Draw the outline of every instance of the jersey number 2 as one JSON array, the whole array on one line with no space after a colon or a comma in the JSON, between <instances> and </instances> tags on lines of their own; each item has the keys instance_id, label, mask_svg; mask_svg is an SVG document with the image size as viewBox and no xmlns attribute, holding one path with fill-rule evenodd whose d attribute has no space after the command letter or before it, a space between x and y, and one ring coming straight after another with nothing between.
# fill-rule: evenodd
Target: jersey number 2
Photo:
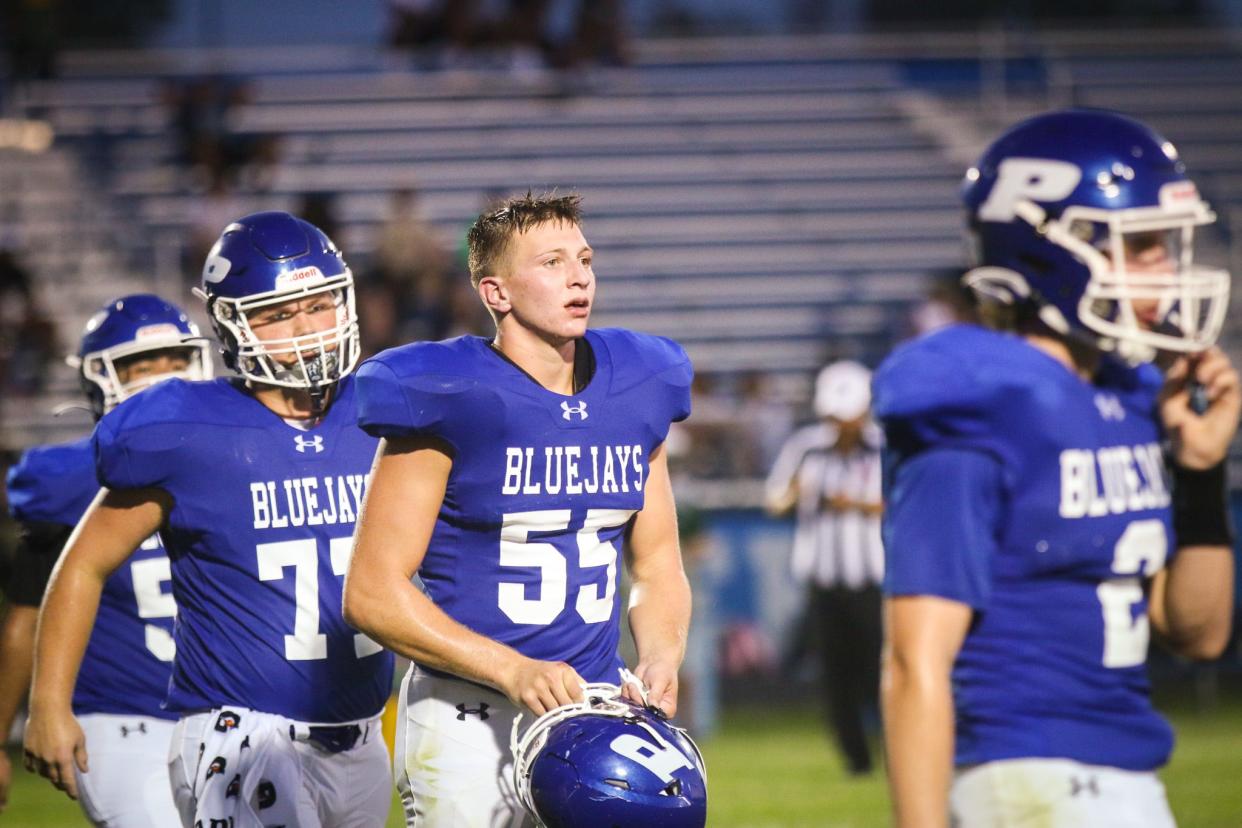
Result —
<instances>
[{"instance_id":1,"label":"jersey number 2","mask_svg":"<svg viewBox=\"0 0 1242 828\"><path fill-rule=\"evenodd\" d=\"M1139 520L1129 524L1115 545L1112 571L1119 576L1098 584L1097 594L1102 609L1104 625L1104 642L1103 665L1110 668L1122 668L1140 665L1145 661L1149 642L1149 621L1146 612L1134 615L1133 606L1143 600L1144 595L1141 577L1151 575L1163 567L1167 553L1167 534L1163 523L1158 520Z\"/></svg>"}]
</instances>

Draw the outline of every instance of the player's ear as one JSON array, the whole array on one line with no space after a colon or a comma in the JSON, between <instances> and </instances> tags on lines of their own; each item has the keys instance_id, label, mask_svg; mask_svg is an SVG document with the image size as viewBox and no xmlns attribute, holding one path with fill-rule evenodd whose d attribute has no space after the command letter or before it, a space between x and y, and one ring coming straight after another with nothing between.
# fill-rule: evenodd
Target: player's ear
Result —
<instances>
[{"instance_id":1,"label":"player's ear","mask_svg":"<svg viewBox=\"0 0 1242 828\"><path fill-rule=\"evenodd\" d=\"M507 313L512 307L504 281L496 276L485 276L479 281L478 293L485 306L494 314L499 313Z\"/></svg>"}]
</instances>

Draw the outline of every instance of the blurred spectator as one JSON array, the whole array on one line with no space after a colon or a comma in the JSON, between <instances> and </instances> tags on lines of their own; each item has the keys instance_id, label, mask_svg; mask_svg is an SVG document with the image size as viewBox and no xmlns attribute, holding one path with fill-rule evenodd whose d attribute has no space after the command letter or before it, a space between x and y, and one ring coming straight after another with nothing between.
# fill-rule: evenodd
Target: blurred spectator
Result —
<instances>
[{"instance_id":1,"label":"blurred spectator","mask_svg":"<svg viewBox=\"0 0 1242 828\"><path fill-rule=\"evenodd\" d=\"M278 141L274 136L235 132L231 126L236 108L250 101L250 87L246 81L210 76L168 84L164 90L164 101L171 111L172 126L177 142L178 161L202 179L203 185L210 188L226 178L230 184L242 181L249 187L260 188L265 186L277 153Z\"/></svg>"},{"instance_id":2,"label":"blurred spectator","mask_svg":"<svg viewBox=\"0 0 1242 828\"><path fill-rule=\"evenodd\" d=\"M0 6L0 35L8 53L10 73L15 80L40 80L54 78L57 73L57 63L61 42L61 3L56 0L5 0Z\"/></svg>"},{"instance_id":3,"label":"blurred spectator","mask_svg":"<svg viewBox=\"0 0 1242 828\"><path fill-rule=\"evenodd\" d=\"M303 194L294 210L293 214L318 227L339 247L343 244L342 237L342 228L339 223L336 211L336 194L325 192L310 192Z\"/></svg>"},{"instance_id":4,"label":"blurred spectator","mask_svg":"<svg viewBox=\"0 0 1242 828\"><path fill-rule=\"evenodd\" d=\"M590 63L613 66L621 66L629 63L629 52L622 12L622 0L579 0L572 40L566 45L560 65L571 68Z\"/></svg>"},{"instance_id":5,"label":"blurred spectator","mask_svg":"<svg viewBox=\"0 0 1242 828\"><path fill-rule=\"evenodd\" d=\"M739 378L739 399L735 415L738 426L744 435L741 441L741 470L748 476L760 476L771 468L784 442L794 428L794 416L791 406L776 393L770 376L760 371L749 371Z\"/></svg>"},{"instance_id":6,"label":"blurred spectator","mask_svg":"<svg viewBox=\"0 0 1242 828\"><path fill-rule=\"evenodd\" d=\"M695 597L685 656L679 676L680 692L679 721L684 722L696 739L708 738L715 732L719 717L719 621L717 617L715 597L720 588L722 554L699 509L684 506L678 508L678 532L687 575Z\"/></svg>"},{"instance_id":7,"label":"blurred spectator","mask_svg":"<svg viewBox=\"0 0 1242 828\"><path fill-rule=\"evenodd\" d=\"M520 74L549 66L566 68L592 62L614 65L626 62L620 0L412 0L390 0L389 43L394 47L414 50L433 57L428 65L444 68L504 66Z\"/></svg>"},{"instance_id":8,"label":"blurred spectator","mask_svg":"<svg viewBox=\"0 0 1242 828\"><path fill-rule=\"evenodd\" d=\"M741 465L736 437L739 431L734 400L727 390L721 376L707 372L695 372L691 388L691 404L694 416L686 422L684 430L689 437L690 444L683 467L689 476L699 479L718 479L744 476L739 469Z\"/></svg>"},{"instance_id":9,"label":"blurred spectator","mask_svg":"<svg viewBox=\"0 0 1242 828\"><path fill-rule=\"evenodd\" d=\"M188 288L198 285L206 256L226 226L247 211L240 198L234 193L232 185L227 177L218 177L211 180L207 191L203 196L192 201L187 217L188 229L182 269Z\"/></svg>"},{"instance_id":10,"label":"blurred spectator","mask_svg":"<svg viewBox=\"0 0 1242 828\"><path fill-rule=\"evenodd\" d=\"M870 372L858 362L840 361L823 368L815 384L815 410L821 421L795 431L780 453L765 486L765 503L772 514L796 513L796 526L791 564L795 578L807 586L810 629L819 639L829 720L850 774L869 774L873 765L863 716L878 698L881 633L880 592L884 562L880 533L881 495L881 432L870 416Z\"/></svg>"},{"instance_id":11,"label":"blurred spectator","mask_svg":"<svg viewBox=\"0 0 1242 828\"><path fill-rule=\"evenodd\" d=\"M14 251L0 247L0 390L7 394L24 396L37 393L45 387L49 367L58 356L59 344L55 325L39 305L31 285L31 276Z\"/></svg>"},{"instance_id":12,"label":"blurred spectator","mask_svg":"<svg viewBox=\"0 0 1242 828\"><path fill-rule=\"evenodd\" d=\"M452 257L437 231L421 214L416 191L403 189L393 194L388 215L378 233L374 262L375 277L369 281L376 287L382 287L392 298L403 336L406 340L438 338L448 326L451 300L448 280Z\"/></svg>"}]
</instances>

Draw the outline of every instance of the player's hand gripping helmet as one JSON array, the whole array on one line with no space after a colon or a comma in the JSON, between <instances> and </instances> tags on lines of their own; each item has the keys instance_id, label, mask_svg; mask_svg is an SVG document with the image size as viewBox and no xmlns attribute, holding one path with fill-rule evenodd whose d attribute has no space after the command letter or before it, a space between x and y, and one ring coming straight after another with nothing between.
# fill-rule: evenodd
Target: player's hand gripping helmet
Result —
<instances>
[{"instance_id":1,"label":"player's hand gripping helmet","mask_svg":"<svg viewBox=\"0 0 1242 828\"><path fill-rule=\"evenodd\" d=\"M522 804L546 828L701 828L706 824L706 768L699 749L685 731L668 723L660 712L623 700L618 687L606 684L587 684L583 702L558 708L539 717L519 738L520 716L514 723L512 738L515 789Z\"/></svg>"},{"instance_id":2,"label":"player's hand gripping helmet","mask_svg":"<svg viewBox=\"0 0 1242 828\"><path fill-rule=\"evenodd\" d=\"M207 303L207 310L221 344L226 365L246 378L260 384L307 389L317 399L355 367L361 354L351 272L335 244L316 226L285 212L262 212L246 216L228 225L209 253L204 266L202 290L195 290ZM279 339L259 339L252 326L251 313L276 305L315 296L329 296L336 309L336 324L328 330Z\"/></svg>"},{"instance_id":3,"label":"player's hand gripping helmet","mask_svg":"<svg viewBox=\"0 0 1242 828\"><path fill-rule=\"evenodd\" d=\"M1228 272L1193 264L1194 229L1216 219L1188 177L1173 145L1141 123L1113 112L1094 110L1066 110L1039 115L1018 124L998 138L967 173L962 192L979 267L966 276L967 283L985 296L1011 303L1034 301L1042 321L1060 334L1079 337L1133 361L1152 358L1155 349L1185 352L1202 351L1216 341L1226 312L1229 283Z\"/></svg>"},{"instance_id":4,"label":"player's hand gripping helmet","mask_svg":"<svg viewBox=\"0 0 1242 828\"><path fill-rule=\"evenodd\" d=\"M96 419L124 400L155 383L173 377L195 380L210 379L212 372L209 344L181 309L152 294L134 294L119 298L101 307L87 322L77 355L68 357L66 362L79 370L80 381ZM130 360L153 356L166 349L182 352L188 362L184 369L122 381L120 367Z\"/></svg>"}]
</instances>

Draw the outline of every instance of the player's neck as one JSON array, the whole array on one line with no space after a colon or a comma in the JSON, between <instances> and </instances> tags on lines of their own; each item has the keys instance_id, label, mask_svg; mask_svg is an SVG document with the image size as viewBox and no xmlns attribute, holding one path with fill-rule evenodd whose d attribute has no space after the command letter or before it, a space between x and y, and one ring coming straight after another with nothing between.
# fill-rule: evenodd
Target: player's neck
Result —
<instances>
[{"instance_id":1,"label":"player's neck","mask_svg":"<svg viewBox=\"0 0 1242 828\"><path fill-rule=\"evenodd\" d=\"M551 342L525 331L506 330L499 328L493 342L493 346L547 390L566 395L574 394L574 358L577 341L572 339L562 342Z\"/></svg>"},{"instance_id":2,"label":"player's neck","mask_svg":"<svg viewBox=\"0 0 1242 828\"><path fill-rule=\"evenodd\" d=\"M249 388L255 399L281 418L289 420L310 420L322 415L322 411L317 412L309 392L305 389L251 384Z\"/></svg>"},{"instance_id":3,"label":"player's neck","mask_svg":"<svg viewBox=\"0 0 1242 828\"><path fill-rule=\"evenodd\" d=\"M1090 382L1094 376L1098 367L1099 359L1098 353L1092 353L1083 348L1072 347L1064 338L1030 332L1023 334L1023 339L1033 347L1043 352L1062 364L1069 370L1084 380Z\"/></svg>"}]
</instances>

